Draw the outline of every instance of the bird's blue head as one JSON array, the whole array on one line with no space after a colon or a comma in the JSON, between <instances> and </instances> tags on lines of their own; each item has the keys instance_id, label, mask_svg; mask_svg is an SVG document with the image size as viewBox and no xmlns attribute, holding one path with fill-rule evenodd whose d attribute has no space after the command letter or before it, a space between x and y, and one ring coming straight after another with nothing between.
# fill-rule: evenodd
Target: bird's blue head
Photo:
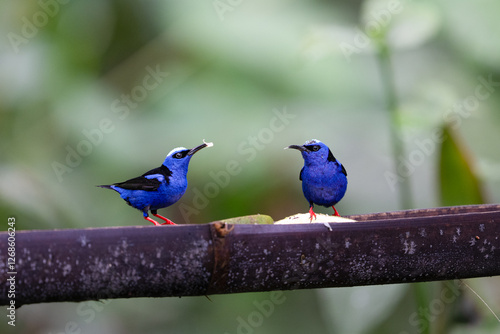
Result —
<instances>
[{"instance_id":1,"label":"bird's blue head","mask_svg":"<svg viewBox=\"0 0 500 334\"><path fill-rule=\"evenodd\" d=\"M285 148L290 149L296 149L300 151L304 160L306 165L326 164L329 161L334 162L336 160L331 151L325 144L320 141L316 139L309 140L311 141L306 141L304 145L291 145Z\"/></svg>"},{"instance_id":2,"label":"bird's blue head","mask_svg":"<svg viewBox=\"0 0 500 334\"><path fill-rule=\"evenodd\" d=\"M204 148L213 146L213 143L208 143L204 142L204 143L196 147L191 149L187 149L183 147L178 147L171 150L166 157L163 163L163 165L167 167L172 171L178 171L186 174L188 170L189 163L193 155L200 150Z\"/></svg>"}]
</instances>

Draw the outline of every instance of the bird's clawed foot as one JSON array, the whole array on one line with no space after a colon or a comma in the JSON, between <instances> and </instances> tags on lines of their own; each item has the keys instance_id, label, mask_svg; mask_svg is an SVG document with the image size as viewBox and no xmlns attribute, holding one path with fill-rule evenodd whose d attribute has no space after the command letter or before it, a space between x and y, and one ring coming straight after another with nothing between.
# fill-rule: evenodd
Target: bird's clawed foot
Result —
<instances>
[{"instance_id":1,"label":"bird's clawed foot","mask_svg":"<svg viewBox=\"0 0 500 334\"><path fill-rule=\"evenodd\" d=\"M158 214L153 213L151 213L155 216L165 221L165 223L159 224L157 225L178 225L176 224L170 220L165 217L162 216Z\"/></svg>"},{"instance_id":2,"label":"bird's clawed foot","mask_svg":"<svg viewBox=\"0 0 500 334\"><path fill-rule=\"evenodd\" d=\"M334 211L334 216L336 216L340 217L340 215L334 206L332 206L332 207Z\"/></svg>"},{"instance_id":3,"label":"bird's clawed foot","mask_svg":"<svg viewBox=\"0 0 500 334\"><path fill-rule=\"evenodd\" d=\"M312 205L309 210L310 218L310 222L312 222L313 218L316 219L316 215L313 210L313 209Z\"/></svg>"},{"instance_id":4,"label":"bird's clawed foot","mask_svg":"<svg viewBox=\"0 0 500 334\"><path fill-rule=\"evenodd\" d=\"M156 226L160 226L162 224L160 224L154 220L147 216L144 216L144 219L152 223Z\"/></svg>"},{"instance_id":5,"label":"bird's clawed foot","mask_svg":"<svg viewBox=\"0 0 500 334\"><path fill-rule=\"evenodd\" d=\"M165 223L159 223L153 219L146 215L144 215L144 219L152 223L156 226L167 225L177 225L170 220L162 216L155 213L151 213L155 216L165 221Z\"/></svg>"}]
</instances>

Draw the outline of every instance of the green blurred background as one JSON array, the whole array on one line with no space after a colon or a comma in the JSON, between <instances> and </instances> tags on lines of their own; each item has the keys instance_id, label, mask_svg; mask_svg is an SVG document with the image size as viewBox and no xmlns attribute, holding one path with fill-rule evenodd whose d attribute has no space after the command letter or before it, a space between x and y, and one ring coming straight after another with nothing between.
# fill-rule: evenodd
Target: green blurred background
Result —
<instances>
[{"instance_id":1,"label":"green blurred background","mask_svg":"<svg viewBox=\"0 0 500 334\"><path fill-rule=\"evenodd\" d=\"M7 217L15 216L17 230L147 225L138 211L129 207L114 193L94 186L128 179L160 165L167 153L176 146L195 147L204 139L216 145L197 154L191 162L188 191L178 203L160 212L178 223L199 223L255 213L269 214L276 220L308 209L298 177L303 162L298 152L284 151L283 147L316 138L326 143L348 171L349 185L345 198L336 206L342 215L482 202L500 202L500 113L500 26L498 1L372 1L332 2L215 0L211 1L81 1L45 0L0 2L0 212L4 220L0 230L7 230ZM459 283L433 283L285 292L268 314L256 306L273 299L270 293L211 296L211 302L204 297L118 300L100 302L29 305L19 308L16 328L8 327L5 315L0 323L1 333L389 333L498 333L500 326L482 303ZM499 314L500 292L495 277L467 281ZM438 309L441 294L451 287L457 287L456 298ZM235 160L240 168L228 179L221 176ZM220 175L219 185L214 187L214 175ZM438 141L444 129L448 140ZM317 208L318 212L331 213L331 209Z\"/></svg>"}]
</instances>

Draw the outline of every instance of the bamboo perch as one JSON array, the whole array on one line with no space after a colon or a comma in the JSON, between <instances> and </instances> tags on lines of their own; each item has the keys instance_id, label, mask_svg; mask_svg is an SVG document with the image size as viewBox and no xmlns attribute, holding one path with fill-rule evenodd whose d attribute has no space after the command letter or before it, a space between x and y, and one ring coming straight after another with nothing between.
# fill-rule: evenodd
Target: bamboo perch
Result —
<instances>
[{"instance_id":1,"label":"bamboo perch","mask_svg":"<svg viewBox=\"0 0 500 334\"><path fill-rule=\"evenodd\" d=\"M18 231L15 236L16 261L15 290L15 305L50 302L94 300L112 298L192 296L278 290L307 289L456 279L500 275L500 205L480 205L405 211L349 216L359 222L330 224L331 232L322 224L257 225L216 222L204 225L152 226L56 230ZM0 235L0 305L10 304L7 262L7 232Z\"/></svg>"}]
</instances>

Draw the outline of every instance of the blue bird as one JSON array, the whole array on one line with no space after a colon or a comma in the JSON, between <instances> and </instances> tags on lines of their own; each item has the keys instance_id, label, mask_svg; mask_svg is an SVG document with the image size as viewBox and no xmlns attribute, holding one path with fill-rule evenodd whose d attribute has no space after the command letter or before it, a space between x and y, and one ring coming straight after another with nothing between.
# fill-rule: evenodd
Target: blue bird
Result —
<instances>
[{"instance_id":1,"label":"blue bird","mask_svg":"<svg viewBox=\"0 0 500 334\"><path fill-rule=\"evenodd\" d=\"M304 195L310 206L309 212L311 222L316 216L313 210L314 204L329 207L331 206L334 210L334 215L340 216L334 205L338 203L344 196L347 188L347 173L344 167L333 155L329 148L319 140L314 139L309 141L306 141L304 145L290 145L284 149L296 149L300 151L304 160L304 166L301 171L299 178L302 182L302 187Z\"/></svg>"},{"instance_id":2,"label":"blue bird","mask_svg":"<svg viewBox=\"0 0 500 334\"><path fill-rule=\"evenodd\" d=\"M176 225L175 223L157 213L158 209L170 206L179 200L185 192L187 187L187 178L188 166L193 154L204 148L213 146L213 143L208 143L204 143L192 149L187 149L183 147L175 148L168 153L162 165L149 171L138 177L122 182L115 183L111 185L100 185L99 187L115 190L129 205L143 212L143 218L156 225ZM150 218L147 211L166 222L161 224Z\"/></svg>"}]
</instances>

